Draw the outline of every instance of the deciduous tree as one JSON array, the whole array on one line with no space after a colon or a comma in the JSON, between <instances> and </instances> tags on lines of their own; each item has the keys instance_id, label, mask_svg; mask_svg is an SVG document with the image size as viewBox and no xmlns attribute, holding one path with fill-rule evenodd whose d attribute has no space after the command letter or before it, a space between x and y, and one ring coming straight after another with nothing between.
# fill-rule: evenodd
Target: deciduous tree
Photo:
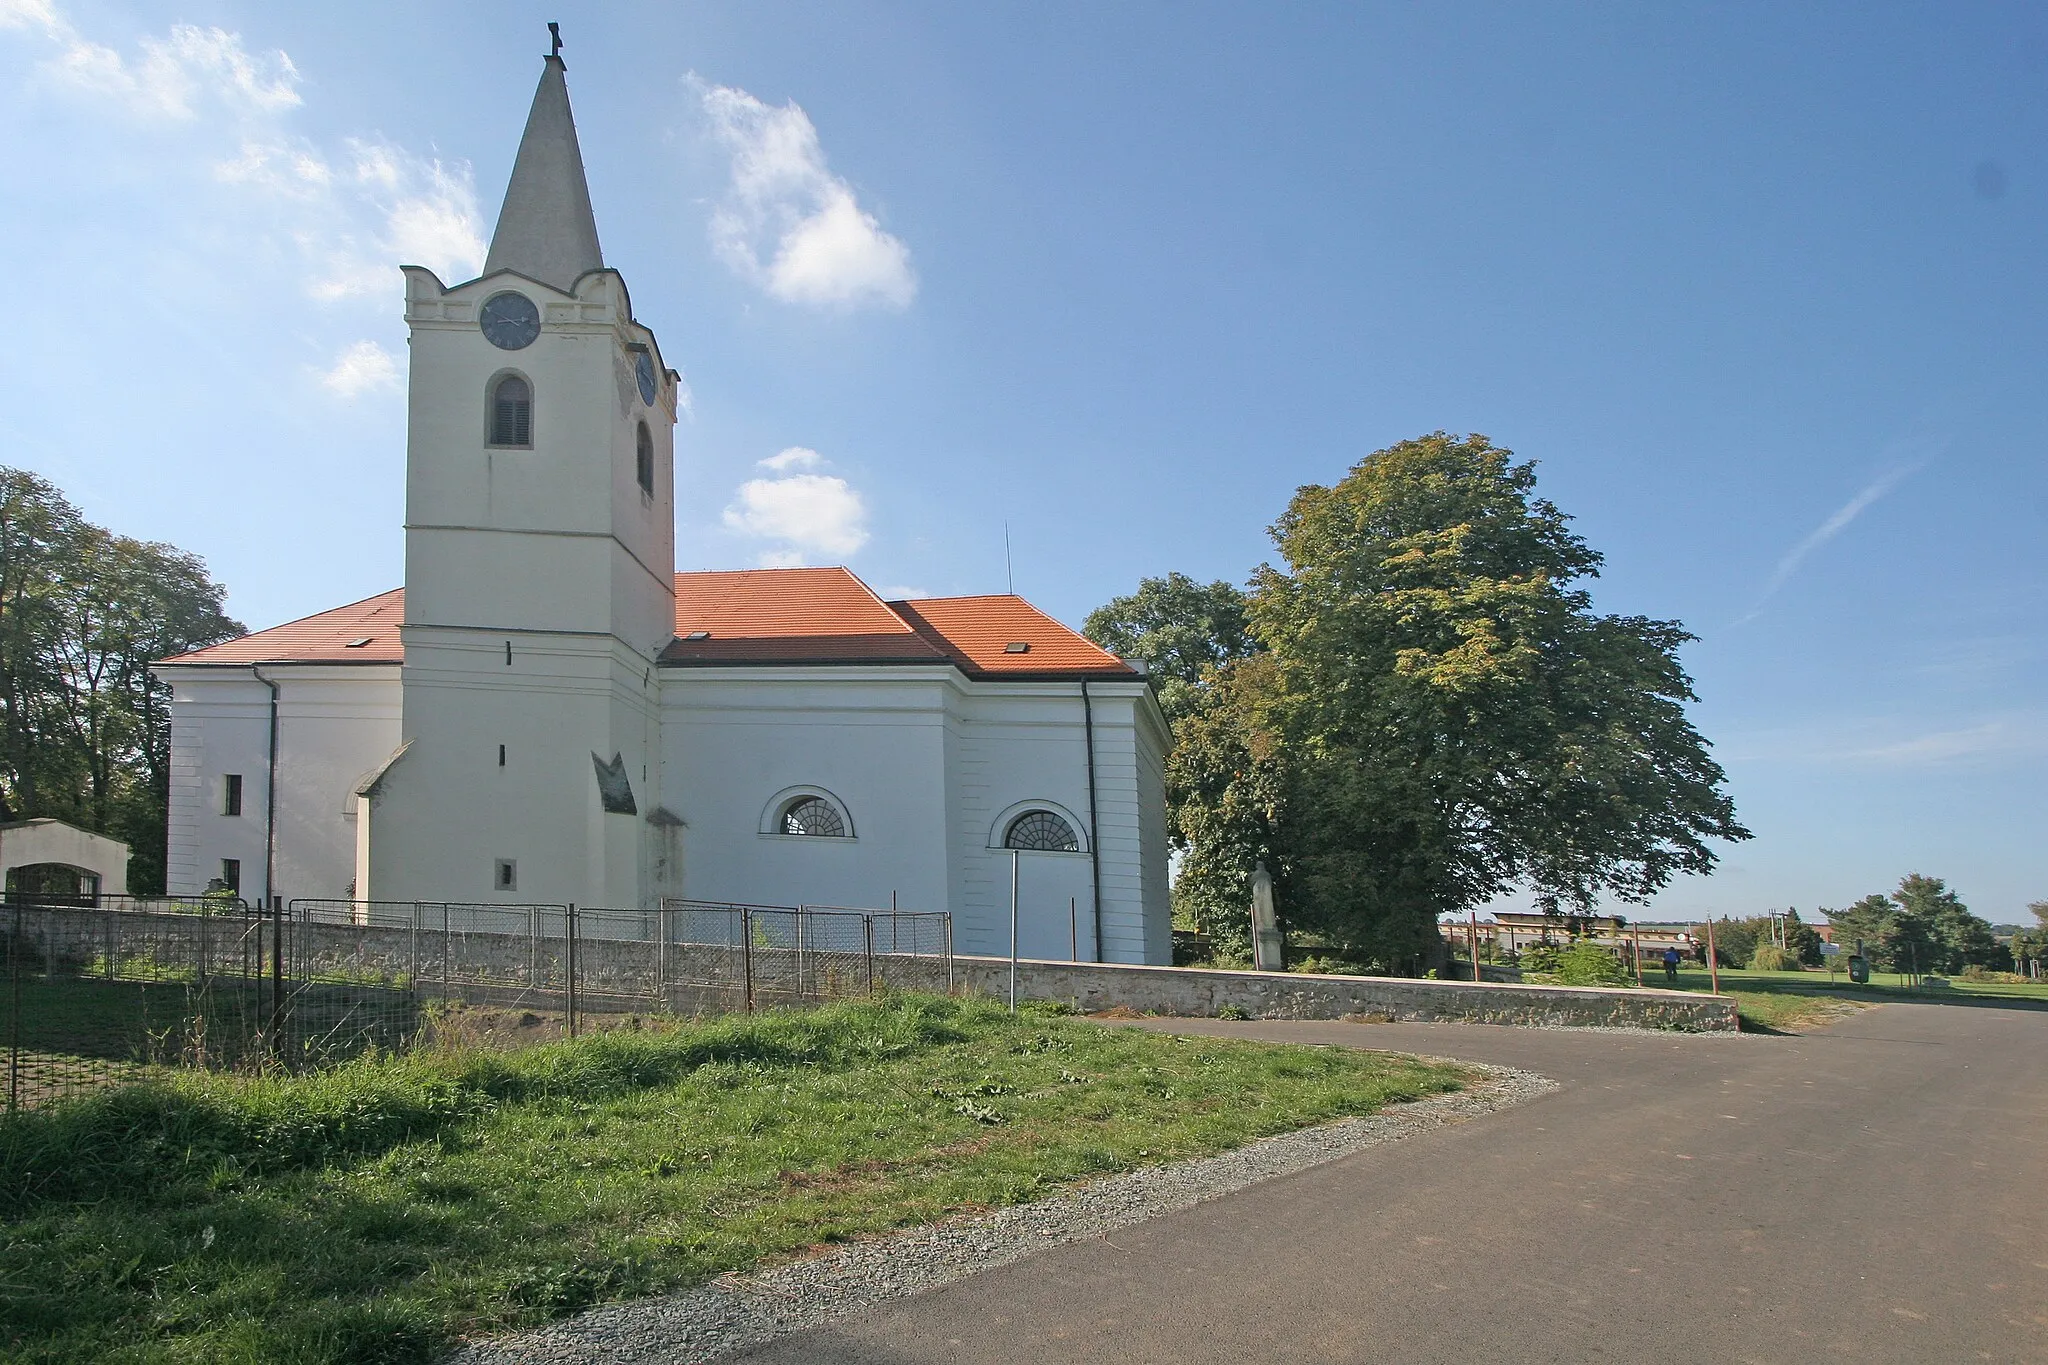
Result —
<instances>
[{"instance_id":1,"label":"deciduous tree","mask_svg":"<svg viewBox=\"0 0 2048 1365\"><path fill-rule=\"evenodd\" d=\"M1248 629L1246 595L1227 580L1201 584L1186 575L1174 571L1161 578L1143 578L1136 593L1110 601L1087 616L1082 630L1090 639L1122 658L1143 660L1157 682L1161 704L1169 718L1178 719L1186 710L1205 674L1256 652L1259 645Z\"/></svg>"},{"instance_id":2,"label":"deciduous tree","mask_svg":"<svg viewBox=\"0 0 2048 1365\"><path fill-rule=\"evenodd\" d=\"M243 628L224 614L224 593L198 558L169 546L117 535L87 523L56 487L36 474L0 467L0 813L9 818L52 816L123 839L131 846L130 885L139 890L162 889L169 761L168 690L149 673L150 661L239 635Z\"/></svg>"},{"instance_id":3,"label":"deciduous tree","mask_svg":"<svg viewBox=\"0 0 2048 1365\"><path fill-rule=\"evenodd\" d=\"M1344 954L1391 969L1414 969L1440 942L1434 921L1521 884L1548 910L1583 912L1602 896L1642 901L1679 873L1713 868L1713 841L1748 838L1723 790L1723 774L1684 712L1694 693L1676 653L1692 637L1676 622L1596 614L1582 584L1602 562L1551 503L1534 495L1535 469L1484 438L1436 434L1367 455L1335 486L1301 488L1272 531L1286 564L1257 571L1246 610L1261 653L1212 665L1186 698L1170 778L1182 864L1180 895L1201 917L1219 924L1241 919L1254 863L1266 859L1291 928L1313 930Z\"/></svg>"}]
</instances>

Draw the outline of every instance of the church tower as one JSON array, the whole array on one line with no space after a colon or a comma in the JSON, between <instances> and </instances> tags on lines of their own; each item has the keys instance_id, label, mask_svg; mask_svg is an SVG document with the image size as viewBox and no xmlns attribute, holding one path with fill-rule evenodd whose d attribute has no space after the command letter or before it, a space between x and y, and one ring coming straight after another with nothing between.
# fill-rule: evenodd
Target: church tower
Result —
<instances>
[{"instance_id":1,"label":"church tower","mask_svg":"<svg viewBox=\"0 0 2048 1365\"><path fill-rule=\"evenodd\" d=\"M673 443L678 377L664 365L653 333L634 319L624 279L602 259L558 46L546 59L481 278L449 287L423 267L404 267L410 336L402 752L370 785L359 817L358 898L643 906L680 885L680 869L661 856L661 784L656 658L674 637Z\"/></svg>"}]
</instances>

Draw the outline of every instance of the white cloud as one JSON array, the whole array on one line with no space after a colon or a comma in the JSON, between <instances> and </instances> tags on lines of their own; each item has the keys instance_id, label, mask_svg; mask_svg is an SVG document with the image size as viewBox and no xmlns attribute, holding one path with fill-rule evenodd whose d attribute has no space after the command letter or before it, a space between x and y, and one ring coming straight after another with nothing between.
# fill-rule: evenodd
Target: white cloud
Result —
<instances>
[{"instance_id":1,"label":"white cloud","mask_svg":"<svg viewBox=\"0 0 2048 1365\"><path fill-rule=\"evenodd\" d=\"M399 292L397 264L423 264L447 279L468 278L484 257L481 222L468 165L445 163L378 140L345 139L333 154L292 130L291 117L301 106L298 69L283 51L252 55L238 33L178 24L164 37L144 37L128 55L83 36L51 0L0 0L0 27L37 32L55 49L36 66L48 88L84 98L85 108L145 122L155 136L142 154L182 188L179 203L209 222L209 235L243 260L280 251L301 264L300 287L323 302L366 296L389 300ZM200 166L237 198L229 211L183 192Z\"/></svg>"},{"instance_id":2,"label":"white cloud","mask_svg":"<svg viewBox=\"0 0 2048 1365\"><path fill-rule=\"evenodd\" d=\"M353 399L369 392L397 389L401 376L395 357L374 341L364 340L350 345L340 354L332 367L320 373L319 378L324 387L344 399Z\"/></svg>"},{"instance_id":3,"label":"white cloud","mask_svg":"<svg viewBox=\"0 0 2048 1365\"><path fill-rule=\"evenodd\" d=\"M350 139L351 167L339 173L327 172L334 191L327 201L344 207L340 222L368 218L359 228L313 229L298 236L314 270L307 287L313 296L327 301L356 296L388 296L396 289L396 265L423 265L449 283L469 278L480 269L486 250L470 168L419 157L399 147Z\"/></svg>"},{"instance_id":4,"label":"white cloud","mask_svg":"<svg viewBox=\"0 0 2048 1365\"><path fill-rule=\"evenodd\" d=\"M814 470L822 466L823 458L817 451L802 447L789 447L773 456L767 457L757 462L758 467L781 473L797 470Z\"/></svg>"},{"instance_id":5,"label":"white cloud","mask_svg":"<svg viewBox=\"0 0 2048 1365\"><path fill-rule=\"evenodd\" d=\"M40 28L47 33L59 29L60 22L49 0L0 0L0 28L13 29Z\"/></svg>"},{"instance_id":6,"label":"white cloud","mask_svg":"<svg viewBox=\"0 0 2048 1365\"><path fill-rule=\"evenodd\" d=\"M803 565L813 555L842 558L855 554L868 540L865 499L840 476L814 472L824 461L815 451L793 446L758 463L781 476L751 479L739 486L733 502L723 511L723 525L740 534L776 543L760 553L758 561L764 568Z\"/></svg>"},{"instance_id":7,"label":"white cloud","mask_svg":"<svg viewBox=\"0 0 2048 1365\"><path fill-rule=\"evenodd\" d=\"M300 105L298 70L285 52L250 55L237 33L185 24L174 25L166 38L144 38L138 54L129 58L112 48L85 38L48 0L0 0L0 28L39 30L57 49L37 66L38 74L56 84L80 90L134 118L188 120L197 117L200 104L212 99L234 114L273 114Z\"/></svg>"},{"instance_id":8,"label":"white cloud","mask_svg":"<svg viewBox=\"0 0 2048 1365\"><path fill-rule=\"evenodd\" d=\"M1989 715L1971 724L1940 726L1941 718L1902 716L1854 717L1820 717L1800 726L1732 735L1721 754L1731 764L1778 763L1811 763L1888 768L1919 768L1970 761L2033 761L2048 753L2048 712L2016 710Z\"/></svg>"},{"instance_id":9,"label":"white cloud","mask_svg":"<svg viewBox=\"0 0 2048 1365\"><path fill-rule=\"evenodd\" d=\"M877 588L877 594L887 601L895 601L919 599L933 597L935 594L925 588L901 585L889 585Z\"/></svg>"},{"instance_id":10,"label":"white cloud","mask_svg":"<svg viewBox=\"0 0 2048 1365\"><path fill-rule=\"evenodd\" d=\"M704 83L693 77L714 135L731 153L731 183L709 222L713 247L736 273L786 302L845 307L873 304L899 309L909 306L918 288L908 248L861 207L850 183L830 171L813 123L796 103L773 109L743 90Z\"/></svg>"},{"instance_id":11,"label":"white cloud","mask_svg":"<svg viewBox=\"0 0 2048 1365\"><path fill-rule=\"evenodd\" d=\"M1994 721L1971 727L1931 732L1896 741L1848 751L1845 757L1882 763L1915 764L1939 762L1981 754L2008 751L2023 744L2024 740L2006 723Z\"/></svg>"}]
</instances>

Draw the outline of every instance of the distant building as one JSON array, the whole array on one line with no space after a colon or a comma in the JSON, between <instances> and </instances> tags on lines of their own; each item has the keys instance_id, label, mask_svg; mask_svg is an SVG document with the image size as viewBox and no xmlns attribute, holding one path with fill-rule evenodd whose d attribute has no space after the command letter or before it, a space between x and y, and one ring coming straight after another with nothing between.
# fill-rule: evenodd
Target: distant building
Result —
<instances>
[{"instance_id":1,"label":"distant building","mask_svg":"<svg viewBox=\"0 0 2048 1365\"><path fill-rule=\"evenodd\" d=\"M1479 920L1477 927L1481 940L1495 942L1504 952L1546 942L1560 944L1572 941L1574 929L1579 940L1621 949L1639 943L1645 954L1660 955L1667 946L1677 946L1682 953L1691 954L1701 939L1694 937L1700 926L1622 922L1611 916L1574 917L1569 928L1564 920L1536 913L1496 911L1490 920ZM1445 920L1439 924L1447 940L1455 946L1467 943L1471 921Z\"/></svg>"}]
</instances>

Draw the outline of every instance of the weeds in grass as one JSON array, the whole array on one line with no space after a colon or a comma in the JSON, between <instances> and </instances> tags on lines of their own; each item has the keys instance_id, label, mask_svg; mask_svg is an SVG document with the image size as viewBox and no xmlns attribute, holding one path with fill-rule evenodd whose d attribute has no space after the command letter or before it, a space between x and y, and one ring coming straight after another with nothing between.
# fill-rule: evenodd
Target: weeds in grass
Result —
<instances>
[{"instance_id":1,"label":"weeds in grass","mask_svg":"<svg viewBox=\"0 0 2048 1365\"><path fill-rule=\"evenodd\" d=\"M109 1091L0 1123L0 1355L31 1361L426 1362L461 1336L543 1321L591 1304L695 1283L727 1270L958 1211L1022 1202L1107 1171L1193 1155L1459 1086L1458 1070L1386 1055L1173 1037L934 997L904 998L628 1031L510 1051L435 1049L366 1056L314 1075L184 1075Z\"/></svg>"}]
</instances>

